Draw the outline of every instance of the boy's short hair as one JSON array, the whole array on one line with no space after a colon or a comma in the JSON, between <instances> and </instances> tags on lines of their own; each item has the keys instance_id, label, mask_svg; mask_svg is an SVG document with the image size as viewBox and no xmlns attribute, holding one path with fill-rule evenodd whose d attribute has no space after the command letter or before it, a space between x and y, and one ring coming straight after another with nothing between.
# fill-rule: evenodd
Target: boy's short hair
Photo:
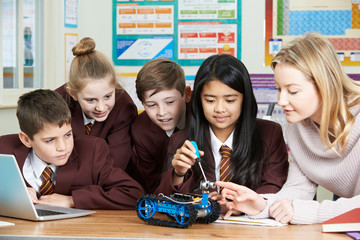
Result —
<instances>
[{"instance_id":1,"label":"boy's short hair","mask_svg":"<svg viewBox=\"0 0 360 240\"><path fill-rule=\"evenodd\" d=\"M148 62L142 67L137 76L136 83L136 91L137 95L141 102L145 101L144 100L144 95L146 91L150 90L155 89L154 94L166 89L170 89L175 88L184 96L186 87L185 76L184 72L180 65L168 59L164 58L157 58L159 59L152 60Z\"/></svg>"},{"instance_id":2,"label":"boy's short hair","mask_svg":"<svg viewBox=\"0 0 360 240\"><path fill-rule=\"evenodd\" d=\"M71 113L64 99L57 93L55 91L43 89L39 89L23 94L19 99L17 104L17 110L16 114L19 122L19 126L22 131L32 140L34 135L38 133L43 128L44 124L51 124L56 125L60 127L64 124L71 124Z\"/></svg>"}]
</instances>

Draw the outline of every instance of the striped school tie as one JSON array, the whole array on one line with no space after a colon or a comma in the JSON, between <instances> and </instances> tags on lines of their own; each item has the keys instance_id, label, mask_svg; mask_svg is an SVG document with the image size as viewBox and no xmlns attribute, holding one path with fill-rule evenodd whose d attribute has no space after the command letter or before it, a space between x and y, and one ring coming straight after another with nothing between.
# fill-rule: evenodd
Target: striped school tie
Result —
<instances>
[{"instance_id":1,"label":"striped school tie","mask_svg":"<svg viewBox=\"0 0 360 240\"><path fill-rule=\"evenodd\" d=\"M89 135L92 129L93 125L92 123L89 123L85 125L85 130L87 135Z\"/></svg>"},{"instance_id":2,"label":"striped school tie","mask_svg":"<svg viewBox=\"0 0 360 240\"><path fill-rule=\"evenodd\" d=\"M220 164L220 181L227 181L225 182L231 181L232 177L231 170L231 163L230 159L231 153L231 149L227 146L223 145L220 149L220 153L222 157Z\"/></svg>"},{"instance_id":3,"label":"striped school tie","mask_svg":"<svg viewBox=\"0 0 360 240\"><path fill-rule=\"evenodd\" d=\"M52 169L50 167L46 167L42 173L41 177L43 181L41 186L40 187L40 194L43 195L52 194L54 191L55 186L54 185L52 181L51 182L51 177L53 173Z\"/></svg>"}]
</instances>

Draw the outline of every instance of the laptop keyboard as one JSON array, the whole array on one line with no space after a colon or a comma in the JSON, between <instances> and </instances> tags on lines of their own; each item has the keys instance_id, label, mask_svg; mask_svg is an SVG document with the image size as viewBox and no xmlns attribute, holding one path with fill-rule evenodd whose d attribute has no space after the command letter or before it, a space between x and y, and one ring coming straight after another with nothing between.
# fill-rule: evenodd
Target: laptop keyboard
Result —
<instances>
[{"instance_id":1,"label":"laptop keyboard","mask_svg":"<svg viewBox=\"0 0 360 240\"><path fill-rule=\"evenodd\" d=\"M38 216L42 216L57 215L64 214L66 213L54 211L41 209L36 209Z\"/></svg>"}]
</instances>

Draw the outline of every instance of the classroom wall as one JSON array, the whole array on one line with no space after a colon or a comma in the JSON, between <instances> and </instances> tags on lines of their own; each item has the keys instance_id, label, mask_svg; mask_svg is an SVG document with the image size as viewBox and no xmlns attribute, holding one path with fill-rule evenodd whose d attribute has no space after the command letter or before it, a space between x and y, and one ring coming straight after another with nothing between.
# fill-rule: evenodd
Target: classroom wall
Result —
<instances>
[{"instance_id":1,"label":"classroom wall","mask_svg":"<svg viewBox=\"0 0 360 240\"><path fill-rule=\"evenodd\" d=\"M56 1L45 1L45 22L44 42L45 62L44 66L45 72L45 88L53 89L65 83L64 33L77 33L80 39L86 36L93 38L96 42L96 49L102 52L112 60L112 0L79 0L78 13L78 28L64 28L64 0L58 0ZM264 57L265 1L242 0L242 34L241 59L247 67L251 74L264 73L272 73L271 67L264 67ZM1 122L0 135L11 133L17 133L19 130L14 108L8 109L0 109ZM141 67L127 66L116 66L116 72L138 72ZM195 75L198 67L184 67L186 75ZM360 67L343 67L347 73L360 73Z\"/></svg>"},{"instance_id":2,"label":"classroom wall","mask_svg":"<svg viewBox=\"0 0 360 240\"><path fill-rule=\"evenodd\" d=\"M45 88L54 89L65 83L65 74L64 33L75 33L79 34L79 39L88 36L94 39L97 45L96 49L102 52L112 60L112 0L79 0L78 24L78 28L64 28L64 0L59 0L55 1L45 1L45 19L44 23L45 27L44 37L45 57L44 65L45 73ZM272 73L271 67L264 67L264 59L265 1L242 0L242 34L241 59L247 67L251 74L266 73ZM19 133L18 123L16 117L16 109L14 108L0 109L1 122L0 129L0 135L15 133ZM118 66L115 68L117 72L138 72L141 67L125 66ZM318 200L331 199L333 195L323 188L319 188L318 193ZM184 67L186 75L195 75L198 67ZM343 67L347 73L360 73L360 67Z\"/></svg>"}]
</instances>

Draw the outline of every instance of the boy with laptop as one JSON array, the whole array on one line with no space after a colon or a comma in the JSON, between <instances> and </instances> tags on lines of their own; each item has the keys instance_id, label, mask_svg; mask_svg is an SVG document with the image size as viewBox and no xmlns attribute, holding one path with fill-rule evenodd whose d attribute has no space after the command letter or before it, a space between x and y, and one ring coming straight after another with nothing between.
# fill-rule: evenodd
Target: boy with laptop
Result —
<instances>
[{"instance_id":1,"label":"boy with laptop","mask_svg":"<svg viewBox=\"0 0 360 240\"><path fill-rule=\"evenodd\" d=\"M186 103L190 101L191 93L190 87L186 87L185 77L183 69L177 63L165 58L159 58L146 63L138 73L136 81L136 89L137 95L146 110L138 115L131 127L131 133L136 156L135 170L131 175L142 185L147 193L153 193L159 183L160 177L167 160L167 147L170 136L177 130L181 130L186 128L186 121L189 110Z\"/></svg>"},{"instance_id":2,"label":"boy with laptop","mask_svg":"<svg viewBox=\"0 0 360 240\"><path fill-rule=\"evenodd\" d=\"M22 95L18 100L17 115L21 131L19 134L5 135L0 137L0 153L14 155L24 178L33 202L41 204L84 209L134 209L138 198L144 195L144 189L120 168L113 168L113 162L107 144L103 139L89 136L73 139L71 124L71 113L64 99L54 91L39 89Z\"/></svg>"}]
</instances>

